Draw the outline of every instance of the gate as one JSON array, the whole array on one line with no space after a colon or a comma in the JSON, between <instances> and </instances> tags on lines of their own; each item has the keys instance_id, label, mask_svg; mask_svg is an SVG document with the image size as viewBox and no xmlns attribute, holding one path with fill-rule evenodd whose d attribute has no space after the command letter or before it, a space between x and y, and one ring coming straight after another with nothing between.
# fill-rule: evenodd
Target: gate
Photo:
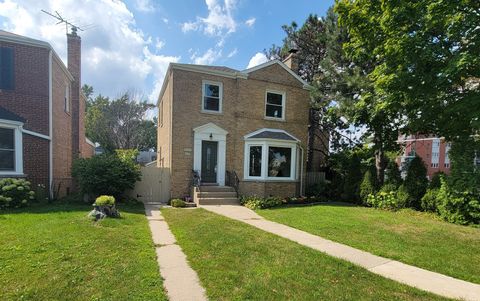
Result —
<instances>
[{"instance_id":1,"label":"gate","mask_svg":"<svg viewBox=\"0 0 480 301\"><path fill-rule=\"evenodd\" d=\"M157 167L157 161L153 161L141 167L141 180L136 182L134 189L129 192L129 195L145 203L155 202L167 203L170 197L170 178L169 171L165 168L161 168Z\"/></svg>"}]
</instances>

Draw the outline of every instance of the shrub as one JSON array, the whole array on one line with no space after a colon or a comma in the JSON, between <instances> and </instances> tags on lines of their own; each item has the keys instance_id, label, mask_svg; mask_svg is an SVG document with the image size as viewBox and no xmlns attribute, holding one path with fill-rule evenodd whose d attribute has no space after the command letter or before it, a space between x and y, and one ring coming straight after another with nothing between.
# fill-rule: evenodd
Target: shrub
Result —
<instances>
[{"instance_id":1,"label":"shrub","mask_svg":"<svg viewBox=\"0 0 480 301\"><path fill-rule=\"evenodd\" d=\"M330 183L329 181L325 180L314 185L310 185L310 186L306 188L306 190L305 194L310 197L315 197L321 199L328 199Z\"/></svg>"},{"instance_id":2,"label":"shrub","mask_svg":"<svg viewBox=\"0 0 480 301\"><path fill-rule=\"evenodd\" d=\"M115 199L113 196L105 195L100 195L102 196L97 197L95 201L94 205L99 206L113 206L115 203Z\"/></svg>"},{"instance_id":3,"label":"shrub","mask_svg":"<svg viewBox=\"0 0 480 301\"><path fill-rule=\"evenodd\" d=\"M264 209L278 206L283 204L284 202L281 198L275 197L271 197L263 198L255 196L243 196L240 201L241 204L246 207L253 210L260 209Z\"/></svg>"},{"instance_id":4,"label":"shrub","mask_svg":"<svg viewBox=\"0 0 480 301\"><path fill-rule=\"evenodd\" d=\"M434 173L431 180L428 186L429 189L436 189L440 188L441 184L441 177L444 177L445 175L445 173L441 172L437 172L435 173Z\"/></svg>"},{"instance_id":5,"label":"shrub","mask_svg":"<svg viewBox=\"0 0 480 301\"><path fill-rule=\"evenodd\" d=\"M173 207L177 208L181 208L186 207L186 205L185 201L184 201L180 199L173 199L170 201L170 205Z\"/></svg>"},{"instance_id":6,"label":"shrub","mask_svg":"<svg viewBox=\"0 0 480 301\"><path fill-rule=\"evenodd\" d=\"M398 187L396 194L397 201L405 207L407 206L409 199L409 195L404 184L403 184Z\"/></svg>"},{"instance_id":7,"label":"shrub","mask_svg":"<svg viewBox=\"0 0 480 301\"><path fill-rule=\"evenodd\" d=\"M396 196L396 192L394 191L384 192L385 191L381 191L376 194L370 194L367 198L367 204L375 208L393 210L397 210L405 207L405 204L399 201Z\"/></svg>"},{"instance_id":8,"label":"shrub","mask_svg":"<svg viewBox=\"0 0 480 301\"><path fill-rule=\"evenodd\" d=\"M451 188L445 179L441 179L441 186L438 192L437 198L438 202L438 212L441 217L449 222L461 224L480 224L480 198L475 194L468 191L457 191Z\"/></svg>"},{"instance_id":9,"label":"shrub","mask_svg":"<svg viewBox=\"0 0 480 301\"><path fill-rule=\"evenodd\" d=\"M407 174L405 180L405 187L408 193L409 197L409 206L415 208L420 209L420 205L421 199L424 195L426 191L428 185L427 172L426 166L421 158L417 156L409 163L407 170Z\"/></svg>"},{"instance_id":10,"label":"shrub","mask_svg":"<svg viewBox=\"0 0 480 301\"><path fill-rule=\"evenodd\" d=\"M35 192L30 190L31 183L24 179L5 178L0 180L0 208L12 207L15 208L27 205L29 201L34 200L35 198Z\"/></svg>"},{"instance_id":11,"label":"shrub","mask_svg":"<svg viewBox=\"0 0 480 301\"><path fill-rule=\"evenodd\" d=\"M360 156L354 152L351 156L348 163L347 167L347 171L345 176L345 180L343 186L343 193L341 193L341 198L349 202L358 203L360 200L360 185L362 181L362 177L361 160Z\"/></svg>"},{"instance_id":12,"label":"shrub","mask_svg":"<svg viewBox=\"0 0 480 301\"><path fill-rule=\"evenodd\" d=\"M439 190L438 188L434 188L432 189L428 189L424 196L422 197L421 202L421 208L423 211L432 212L437 212L438 208L438 196Z\"/></svg>"},{"instance_id":13,"label":"shrub","mask_svg":"<svg viewBox=\"0 0 480 301\"><path fill-rule=\"evenodd\" d=\"M83 193L92 194L96 196L101 195L111 195L120 200L125 190L134 188L135 182L139 180L141 175L139 166L130 160L122 159L116 155L105 154L83 159L78 159L74 162L72 174L78 182Z\"/></svg>"},{"instance_id":14,"label":"shrub","mask_svg":"<svg viewBox=\"0 0 480 301\"><path fill-rule=\"evenodd\" d=\"M367 170L367 171L364 175L362 182L360 186L360 195L362 202L367 203L368 203L368 196L372 194L375 194L376 191L375 186L375 178L370 170Z\"/></svg>"},{"instance_id":15,"label":"shrub","mask_svg":"<svg viewBox=\"0 0 480 301\"><path fill-rule=\"evenodd\" d=\"M388 184L384 184L380 190L382 192L393 192L391 191L396 192L397 190L397 186L395 184L389 183Z\"/></svg>"},{"instance_id":16,"label":"shrub","mask_svg":"<svg viewBox=\"0 0 480 301\"><path fill-rule=\"evenodd\" d=\"M392 160L390 160L385 171L385 184L388 184L393 185L397 188L402 184L403 180L402 180L400 171L398 166L396 162Z\"/></svg>"}]
</instances>

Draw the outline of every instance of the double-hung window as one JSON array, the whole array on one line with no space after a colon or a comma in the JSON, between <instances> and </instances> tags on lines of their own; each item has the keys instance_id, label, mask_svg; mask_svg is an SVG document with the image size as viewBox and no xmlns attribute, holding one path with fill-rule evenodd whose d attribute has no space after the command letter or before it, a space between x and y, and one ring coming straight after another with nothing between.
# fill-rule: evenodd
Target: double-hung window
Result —
<instances>
[{"instance_id":1,"label":"double-hung window","mask_svg":"<svg viewBox=\"0 0 480 301\"><path fill-rule=\"evenodd\" d=\"M23 174L23 150L21 125L6 123L0 123L0 175L18 175Z\"/></svg>"},{"instance_id":2,"label":"double-hung window","mask_svg":"<svg viewBox=\"0 0 480 301\"><path fill-rule=\"evenodd\" d=\"M284 92L280 92L272 91L267 90L266 94L265 117L271 119L285 120L285 94Z\"/></svg>"},{"instance_id":3,"label":"double-hung window","mask_svg":"<svg viewBox=\"0 0 480 301\"><path fill-rule=\"evenodd\" d=\"M204 112L221 113L222 111L223 86L221 82L203 81L202 84L202 111Z\"/></svg>"}]
</instances>

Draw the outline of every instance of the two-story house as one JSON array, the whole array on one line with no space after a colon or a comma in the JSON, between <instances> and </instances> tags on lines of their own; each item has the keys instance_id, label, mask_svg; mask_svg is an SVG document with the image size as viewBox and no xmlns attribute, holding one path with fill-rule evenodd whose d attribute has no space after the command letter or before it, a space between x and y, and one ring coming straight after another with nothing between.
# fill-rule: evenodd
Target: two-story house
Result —
<instances>
[{"instance_id":1,"label":"two-story house","mask_svg":"<svg viewBox=\"0 0 480 301\"><path fill-rule=\"evenodd\" d=\"M170 63L158 100L159 116L157 166L163 170L162 183L169 191L169 198L190 196L198 203L223 203L234 200L231 187L235 188L240 195L277 196L285 197L303 194L304 186L309 108L309 85L295 73L295 57L293 53L283 63L277 60L271 61L247 70L240 71L225 67Z\"/></svg>"},{"instance_id":2,"label":"two-story house","mask_svg":"<svg viewBox=\"0 0 480 301\"><path fill-rule=\"evenodd\" d=\"M0 30L0 177L26 177L35 186L41 184L54 196L63 196L74 188L71 173L72 161L79 156L85 157L93 155L94 145L85 138L84 124L85 98L80 90L81 76L81 40L75 31L67 35L68 57L68 68L63 62L49 43Z\"/></svg>"}]
</instances>

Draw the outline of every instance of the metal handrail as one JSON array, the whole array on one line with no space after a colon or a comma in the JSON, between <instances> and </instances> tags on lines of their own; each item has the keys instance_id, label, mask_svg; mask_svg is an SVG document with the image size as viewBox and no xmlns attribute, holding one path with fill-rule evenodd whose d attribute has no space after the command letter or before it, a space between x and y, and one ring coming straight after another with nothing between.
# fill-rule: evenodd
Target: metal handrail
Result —
<instances>
[{"instance_id":1,"label":"metal handrail","mask_svg":"<svg viewBox=\"0 0 480 301\"><path fill-rule=\"evenodd\" d=\"M239 193L239 181L240 183L237 173L234 171L226 171L226 184L229 186L233 187L236 193L238 199Z\"/></svg>"}]
</instances>

